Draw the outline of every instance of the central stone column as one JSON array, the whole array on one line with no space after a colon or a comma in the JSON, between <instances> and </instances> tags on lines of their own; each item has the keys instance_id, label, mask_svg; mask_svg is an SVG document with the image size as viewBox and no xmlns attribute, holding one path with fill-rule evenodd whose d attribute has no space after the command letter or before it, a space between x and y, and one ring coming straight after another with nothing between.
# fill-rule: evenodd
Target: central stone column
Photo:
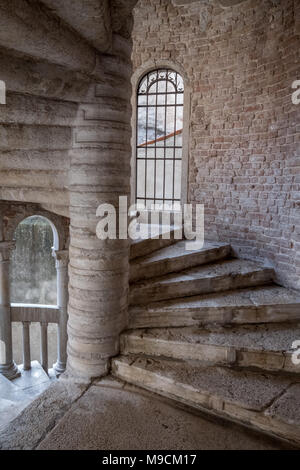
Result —
<instances>
[{"instance_id":1,"label":"central stone column","mask_svg":"<svg viewBox=\"0 0 300 470\"><path fill-rule=\"evenodd\" d=\"M127 319L127 312L129 257L129 240L99 240L96 235L96 228L100 218L95 214L100 204L113 204L118 215L119 196L129 196L130 186L131 129L130 125L131 111L131 42L116 36L114 42L115 55L104 55L99 65L103 73L103 82L94 85L94 99L81 105L78 118L81 122L74 132L74 140L71 158L70 187L70 243L69 286L68 359L67 370L69 374L87 378L98 377L107 373L110 358L119 352L119 335L126 325Z\"/></svg>"}]
</instances>

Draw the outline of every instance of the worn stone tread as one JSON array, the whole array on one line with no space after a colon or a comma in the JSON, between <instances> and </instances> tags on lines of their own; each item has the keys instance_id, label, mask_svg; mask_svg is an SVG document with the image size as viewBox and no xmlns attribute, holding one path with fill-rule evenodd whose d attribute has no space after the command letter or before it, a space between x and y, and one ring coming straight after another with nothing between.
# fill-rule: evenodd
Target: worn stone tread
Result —
<instances>
[{"instance_id":1,"label":"worn stone tread","mask_svg":"<svg viewBox=\"0 0 300 470\"><path fill-rule=\"evenodd\" d=\"M55 375L52 376L49 370L49 376L45 373L41 365L36 361L31 361L31 370L24 371L23 366L22 365L18 366L21 375L14 380L10 381L0 374L0 401L1 405L0 420L0 428L4 428L6 426L20 414L23 409L24 409L46 390L56 378Z\"/></svg>"},{"instance_id":2,"label":"worn stone tread","mask_svg":"<svg viewBox=\"0 0 300 470\"><path fill-rule=\"evenodd\" d=\"M4 399L4 395L18 391L17 387L9 380L3 375L0 372L0 397Z\"/></svg>"},{"instance_id":3,"label":"worn stone tread","mask_svg":"<svg viewBox=\"0 0 300 470\"><path fill-rule=\"evenodd\" d=\"M50 378L43 369L41 365L38 361L31 361L31 370L24 370L23 365L18 366L19 370L20 370L21 374L18 378L14 379L12 383L17 387L23 390L31 389L33 388L37 388L41 385L46 384L50 385Z\"/></svg>"},{"instance_id":4,"label":"worn stone tread","mask_svg":"<svg viewBox=\"0 0 300 470\"><path fill-rule=\"evenodd\" d=\"M300 383L291 386L287 390L280 398L273 403L266 413L268 416L276 418L278 421L287 422L292 425L300 427Z\"/></svg>"},{"instance_id":5,"label":"worn stone tread","mask_svg":"<svg viewBox=\"0 0 300 470\"><path fill-rule=\"evenodd\" d=\"M26 390L24 390L13 383L14 382L7 379L1 374L0 375L0 399L2 399L16 403L24 402L24 403L28 404L30 401L30 392ZM0 425L2 424L1 421L1 414L0 417Z\"/></svg>"},{"instance_id":6,"label":"worn stone tread","mask_svg":"<svg viewBox=\"0 0 300 470\"><path fill-rule=\"evenodd\" d=\"M71 380L65 380L61 379L53 383L37 398L33 401L9 424L5 427L1 428L0 437L0 450L27 450L34 449L45 435L52 429L69 408L84 392L88 388L87 384L77 383Z\"/></svg>"},{"instance_id":7,"label":"worn stone tread","mask_svg":"<svg viewBox=\"0 0 300 470\"><path fill-rule=\"evenodd\" d=\"M204 264L209 263L226 258L230 254L231 248L229 244L216 242L206 242L201 249L193 250L186 250L186 241L179 241L170 246L162 248L148 255L137 258L130 263L130 280L135 281L141 279L147 279L155 276L159 276Z\"/></svg>"},{"instance_id":8,"label":"worn stone tread","mask_svg":"<svg viewBox=\"0 0 300 470\"><path fill-rule=\"evenodd\" d=\"M299 393L298 386L294 384L291 378L244 370L239 370L226 367L202 365L196 364L192 361L179 361L158 359L152 357L125 356L113 359L112 372L118 378L151 391L198 409L205 410L212 413L240 423L300 445ZM295 407L299 408L293 413ZM287 399L291 395L293 399ZM291 416L295 416L291 422Z\"/></svg>"},{"instance_id":9,"label":"worn stone tread","mask_svg":"<svg viewBox=\"0 0 300 470\"><path fill-rule=\"evenodd\" d=\"M199 294L205 294L229 290L235 288L251 287L270 283L273 279L274 273L273 269L264 266L260 264L244 260L234 259L228 260L188 269L184 270L179 273L175 273L153 278L153 279L137 282L131 286L130 295L130 304L138 304L149 303L149 298L153 301L164 300Z\"/></svg>"},{"instance_id":10,"label":"worn stone tread","mask_svg":"<svg viewBox=\"0 0 300 470\"><path fill-rule=\"evenodd\" d=\"M115 359L113 363L120 363L127 364L132 370L137 369L148 372L167 379L172 383L182 383L201 393L217 397L225 401L236 404L244 408L251 410L263 410L273 403L274 399L288 388L292 382L290 378L276 377L250 371L242 371L224 367L205 365L200 365L192 361L174 361L149 357L129 356ZM158 385L153 382L154 387Z\"/></svg>"},{"instance_id":11,"label":"worn stone tread","mask_svg":"<svg viewBox=\"0 0 300 470\"><path fill-rule=\"evenodd\" d=\"M123 354L140 354L170 357L170 358L203 361L217 363L228 363L240 366L248 366L272 370L300 373L300 367L292 362L293 347L294 342L300 338L300 325L280 324L270 324L268 325L257 325L237 326L229 328L218 327L200 328L195 327L137 330L129 332L123 334L121 340L121 350Z\"/></svg>"},{"instance_id":12,"label":"worn stone tread","mask_svg":"<svg viewBox=\"0 0 300 470\"><path fill-rule=\"evenodd\" d=\"M267 449L275 450L287 447L277 441L269 440L236 426L230 426L226 423L206 418L198 413L193 415L181 407L174 406L174 402L157 396L140 388L129 386L120 381L105 380L105 384L101 381L95 386L91 386L87 391L70 409L60 421L38 446L37 450L124 450L187 450L199 449L203 450L232 449L256 450Z\"/></svg>"},{"instance_id":13,"label":"worn stone tread","mask_svg":"<svg viewBox=\"0 0 300 470\"><path fill-rule=\"evenodd\" d=\"M129 310L129 328L173 327L199 325L210 323L230 324L257 323L300 321L300 293L275 285L261 287L241 289L218 293L209 294L149 303L143 306L131 306Z\"/></svg>"},{"instance_id":14,"label":"worn stone tread","mask_svg":"<svg viewBox=\"0 0 300 470\"><path fill-rule=\"evenodd\" d=\"M130 254L130 259L131 261L139 257L145 256L150 254L160 249L171 245L176 242L175 235L176 230L172 227L159 225L154 225L150 226L145 224L141 224L149 231L147 238L139 238L135 240L131 239Z\"/></svg>"},{"instance_id":15,"label":"worn stone tread","mask_svg":"<svg viewBox=\"0 0 300 470\"><path fill-rule=\"evenodd\" d=\"M291 350L291 346L293 341L300 337L300 325L270 324L272 325L258 325L238 326L229 328L215 327L203 329L197 328L149 329L145 331L137 330L131 334L138 334L143 338L147 337L149 338L191 343L192 344L202 343L205 344L212 344L220 346L227 345L239 348L270 351L277 351L282 352Z\"/></svg>"}]
</instances>

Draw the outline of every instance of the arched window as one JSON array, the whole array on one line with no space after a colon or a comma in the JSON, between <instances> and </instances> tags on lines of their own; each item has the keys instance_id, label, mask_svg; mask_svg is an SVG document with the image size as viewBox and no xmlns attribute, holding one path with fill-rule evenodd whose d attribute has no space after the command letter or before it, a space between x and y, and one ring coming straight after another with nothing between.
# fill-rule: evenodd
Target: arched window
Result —
<instances>
[{"instance_id":1,"label":"arched window","mask_svg":"<svg viewBox=\"0 0 300 470\"><path fill-rule=\"evenodd\" d=\"M170 68L161 68L148 73L140 80L137 91L136 170L136 204L143 204L150 210L154 204L166 209L175 209L180 206L181 196L182 155L183 131L184 83L180 74Z\"/></svg>"}]
</instances>

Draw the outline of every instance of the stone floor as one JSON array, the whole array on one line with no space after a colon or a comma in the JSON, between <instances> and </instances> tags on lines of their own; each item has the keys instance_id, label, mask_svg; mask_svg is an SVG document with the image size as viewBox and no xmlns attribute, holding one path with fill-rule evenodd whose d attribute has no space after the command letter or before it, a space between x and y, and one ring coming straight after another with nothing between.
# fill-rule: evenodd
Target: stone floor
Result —
<instances>
[{"instance_id":1,"label":"stone floor","mask_svg":"<svg viewBox=\"0 0 300 470\"><path fill-rule=\"evenodd\" d=\"M21 376L11 381L9 381L0 374L0 432L11 422L31 403L49 387L56 379L53 369L49 369L49 376L45 373L40 364L36 361L31 361L31 370L24 371L23 366L22 365L18 366Z\"/></svg>"},{"instance_id":2,"label":"stone floor","mask_svg":"<svg viewBox=\"0 0 300 470\"><path fill-rule=\"evenodd\" d=\"M90 450L135 450L140 449L155 450L226 449L273 450L282 448L281 444L253 433L245 429L229 424L225 424L195 415L185 410L172 406L171 402L164 401L151 394L110 379L105 379L89 388L74 404L49 434L40 443L37 448L41 450L51 450L62 449L73 450L77 449Z\"/></svg>"},{"instance_id":3,"label":"stone floor","mask_svg":"<svg viewBox=\"0 0 300 470\"><path fill-rule=\"evenodd\" d=\"M192 412L183 405L179 407L172 401L110 377L105 378L92 384L75 382L66 377L55 382L6 427L0 431L0 450L141 450L266 450L289 449L293 446L257 433L251 430L197 411Z\"/></svg>"}]
</instances>

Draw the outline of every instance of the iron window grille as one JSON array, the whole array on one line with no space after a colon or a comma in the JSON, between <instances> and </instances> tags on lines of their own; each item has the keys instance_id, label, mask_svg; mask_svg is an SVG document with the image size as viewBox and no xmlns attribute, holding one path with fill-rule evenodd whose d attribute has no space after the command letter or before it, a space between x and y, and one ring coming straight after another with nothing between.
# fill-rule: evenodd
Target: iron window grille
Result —
<instances>
[{"instance_id":1,"label":"iron window grille","mask_svg":"<svg viewBox=\"0 0 300 470\"><path fill-rule=\"evenodd\" d=\"M140 80L137 92L136 163L136 204L144 204L147 209L160 206L163 208L174 209L180 205L181 195L182 140L183 126L184 86L182 76L171 69L158 69L148 73Z\"/></svg>"}]
</instances>

